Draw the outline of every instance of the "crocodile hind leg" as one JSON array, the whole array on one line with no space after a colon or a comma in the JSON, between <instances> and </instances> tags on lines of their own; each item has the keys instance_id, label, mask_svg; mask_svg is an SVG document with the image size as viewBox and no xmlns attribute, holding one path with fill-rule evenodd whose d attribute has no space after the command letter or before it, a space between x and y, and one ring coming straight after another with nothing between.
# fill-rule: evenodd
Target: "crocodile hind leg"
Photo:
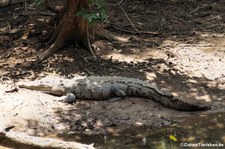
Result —
<instances>
[{"instance_id":1,"label":"crocodile hind leg","mask_svg":"<svg viewBox=\"0 0 225 149\"><path fill-rule=\"evenodd\" d=\"M110 102L114 102L124 99L127 95L125 91L124 90L114 86L113 88L112 86L112 94L116 96L115 97L111 97L109 100Z\"/></svg>"}]
</instances>

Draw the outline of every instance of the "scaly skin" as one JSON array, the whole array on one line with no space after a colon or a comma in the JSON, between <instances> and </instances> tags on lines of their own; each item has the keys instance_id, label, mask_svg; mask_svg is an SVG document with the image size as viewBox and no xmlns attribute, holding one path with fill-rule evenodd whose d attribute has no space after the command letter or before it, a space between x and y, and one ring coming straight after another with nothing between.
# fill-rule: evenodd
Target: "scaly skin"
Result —
<instances>
[{"instance_id":1,"label":"scaly skin","mask_svg":"<svg viewBox=\"0 0 225 149\"><path fill-rule=\"evenodd\" d=\"M80 99L97 100L103 100L115 97L123 97L127 96L136 97L140 97L144 98L151 99L163 105L177 110L188 111L192 111L207 110L211 108L208 106L202 106L184 102L180 99L176 98L172 95L168 93L161 91L155 84L145 81L138 79L121 77L99 76L91 76L89 77L77 78L69 79L65 79L57 77L51 77L33 81L25 82L18 82L18 86L22 88L37 90L54 95L61 96L65 95L69 93L73 93L76 97Z\"/></svg>"}]
</instances>

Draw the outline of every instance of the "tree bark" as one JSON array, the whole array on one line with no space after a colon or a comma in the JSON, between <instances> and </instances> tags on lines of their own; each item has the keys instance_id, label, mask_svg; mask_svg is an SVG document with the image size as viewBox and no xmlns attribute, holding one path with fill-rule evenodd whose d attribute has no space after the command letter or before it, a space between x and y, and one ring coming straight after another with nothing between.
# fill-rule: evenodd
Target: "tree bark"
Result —
<instances>
[{"instance_id":1,"label":"tree bark","mask_svg":"<svg viewBox=\"0 0 225 149\"><path fill-rule=\"evenodd\" d=\"M88 23L82 16L78 16L77 13L83 10L89 10L89 6L87 0L68 0L63 9L56 16L57 18L55 19L57 24L57 27L50 40L48 43L50 46L48 49L39 55L39 60L42 61L46 59L54 53L64 47L67 43L71 44L72 43L78 43L82 45L83 45L83 47L89 51L95 56L95 55L91 47L89 39L88 27ZM56 21L60 20L59 23Z\"/></svg>"}]
</instances>

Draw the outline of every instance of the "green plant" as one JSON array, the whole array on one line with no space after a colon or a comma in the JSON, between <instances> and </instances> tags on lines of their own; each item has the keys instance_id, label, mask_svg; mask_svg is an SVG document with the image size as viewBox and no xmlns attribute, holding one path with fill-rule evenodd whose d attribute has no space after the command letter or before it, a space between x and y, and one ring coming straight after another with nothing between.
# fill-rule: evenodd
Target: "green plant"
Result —
<instances>
[{"instance_id":1,"label":"green plant","mask_svg":"<svg viewBox=\"0 0 225 149\"><path fill-rule=\"evenodd\" d=\"M106 10L105 5L106 7L106 0L88 0L88 2L90 6L94 6L94 10L93 8L92 11L87 10L83 10L79 12L75 15L80 16L81 16L85 18L91 26L92 25L95 23L99 23L102 22L106 20L108 16Z\"/></svg>"},{"instance_id":2,"label":"green plant","mask_svg":"<svg viewBox=\"0 0 225 149\"><path fill-rule=\"evenodd\" d=\"M83 10L79 12L75 15L80 16L81 16L85 18L91 26L92 25L95 23L99 23L102 22L106 20L108 16L106 10L106 0L87 0L90 6L94 6L94 10L93 8L92 11L87 10ZM43 4L44 0L33 0L33 2L35 5L36 6L41 6L39 5Z\"/></svg>"},{"instance_id":3,"label":"green plant","mask_svg":"<svg viewBox=\"0 0 225 149\"><path fill-rule=\"evenodd\" d=\"M41 6L39 5L43 4L44 0L33 0L33 2L35 5L36 6Z\"/></svg>"}]
</instances>

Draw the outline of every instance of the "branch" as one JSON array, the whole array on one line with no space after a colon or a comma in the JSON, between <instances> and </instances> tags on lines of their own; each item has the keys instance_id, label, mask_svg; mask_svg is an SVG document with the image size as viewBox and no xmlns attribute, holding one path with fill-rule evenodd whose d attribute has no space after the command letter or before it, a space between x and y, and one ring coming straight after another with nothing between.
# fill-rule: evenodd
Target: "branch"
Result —
<instances>
[{"instance_id":1,"label":"branch","mask_svg":"<svg viewBox=\"0 0 225 149\"><path fill-rule=\"evenodd\" d=\"M54 139L48 138L36 137L27 135L23 133L15 132L9 132L9 130L13 127L8 127L1 131L0 132L0 144L3 145L11 147L20 148L30 148L34 149L36 148L41 149L45 148L60 149L94 149L93 144L89 145L79 143L75 142L68 142Z\"/></svg>"},{"instance_id":2,"label":"branch","mask_svg":"<svg viewBox=\"0 0 225 149\"><path fill-rule=\"evenodd\" d=\"M120 5L122 4L124 0L119 1L118 3L114 4L108 4L106 5L113 6L119 6L120 8L123 12L130 23L133 28L134 28L137 33L139 33L140 32L131 20L129 16L127 14L123 7Z\"/></svg>"},{"instance_id":3,"label":"branch","mask_svg":"<svg viewBox=\"0 0 225 149\"><path fill-rule=\"evenodd\" d=\"M26 2L26 0L1 0L0 3L0 7L3 6L8 6L12 5Z\"/></svg>"},{"instance_id":4,"label":"branch","mask_svg":"<svg viewBox=\"0 0 225 149\"><path fill-rule=\"evenodd\" d=\"M131 25L136 31L137 32L139 33L139 31L133 23L130 18L125 11L121 5L119 5L119 6L123 12L130 23Z\"/></svg>"}]
</instances>

